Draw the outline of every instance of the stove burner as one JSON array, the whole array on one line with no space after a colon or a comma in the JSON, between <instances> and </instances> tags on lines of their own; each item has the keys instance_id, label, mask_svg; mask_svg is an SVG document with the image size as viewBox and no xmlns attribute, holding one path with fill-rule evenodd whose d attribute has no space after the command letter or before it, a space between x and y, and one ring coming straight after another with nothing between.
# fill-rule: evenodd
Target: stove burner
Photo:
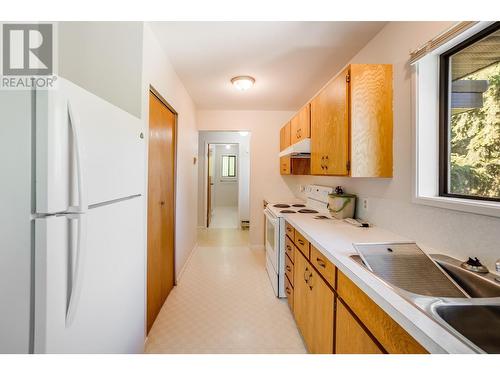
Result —
<instances>
[{"instance_id":1,"label":"stove burner","mask_svg":"<svg viewBox=\"0 0 500 375\"><path fill-rule=\"evenodd\" d=\"M301 209L297 212L302 213L318 213L318 211L310 209Z\"/></svg>"},{"instance_id":2,"label":"stove burner","mask_svg":"<svg viewBox=\"0 0 500 375\"><path fill-rule=\"evenodd\" d=\"M307 207L303 204L292 204L292 207Z\"/></svg>"},{"instance_id":3,"label":"stove burner","mask_svg":"<svg viewBox=\"0 0 500 375\"><path fill-rule=\"evenodd\" d=\"M276 204L274 205L273 206L273 207L280 208L288 208L291 206L287 204Z\"/></svg>"},{"instance_id":4,"label":"stove burner","mask_svg":"<svg viewBox=\"0 0 500 375\"><path fill-rule=\"evenodd\" d=\"M317 215L319 216L315 216L314 219L322 220L326 219L330 219L329 217L322 215Z\"/></svg>"},{"instance_id":5,"label":"stove burner","mask_svg":"<svg viewBox=\"0 0 500 375\"><path fill-rule=\"evenodd\" d=\"M290 210L284 209L286 210L281 210L280 213L296 213L296 211Z\"/></svg>"}]
</instances>

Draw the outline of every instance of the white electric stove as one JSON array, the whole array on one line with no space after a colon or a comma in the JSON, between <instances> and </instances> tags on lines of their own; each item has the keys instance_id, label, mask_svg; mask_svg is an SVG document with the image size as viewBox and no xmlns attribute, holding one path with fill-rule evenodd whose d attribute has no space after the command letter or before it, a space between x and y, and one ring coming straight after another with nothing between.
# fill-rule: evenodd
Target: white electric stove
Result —
<instances>
[{"instance_id":1,"label":"white electric stove","mask_svg":"<svg viewBox=\"0 0 500 375\"><path fill-rule=\"evenodd\" d=\"M292 215L310 215L319 220L326 220L333 219L328 209L328 194L333 192L334 188L317 185L309 185L305 187L306 202L289 202L269 203L264 211L265 217L265 239L266 261L266 269L276 296L282 298L286 297L284 283L285 279L285 222L286 218Z\"/></svg>"}]
</instances>

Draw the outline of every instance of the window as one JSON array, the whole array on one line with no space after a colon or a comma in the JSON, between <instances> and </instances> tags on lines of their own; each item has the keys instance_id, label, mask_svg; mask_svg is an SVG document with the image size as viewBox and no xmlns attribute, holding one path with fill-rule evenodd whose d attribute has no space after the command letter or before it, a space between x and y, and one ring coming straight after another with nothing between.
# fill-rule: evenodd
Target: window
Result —
<instances>
[{"instance_id":1,"label":"window","mask_svg":"<svg viewBox=\"0 0 500 375\"><path fill-rule=\"evenodd\" d=\"M236 178L236 155L222 155L221 158L221 168L222 166L221 176L224 180L229 178L231 179Z\"/></svg>"},{"instance_id":2,"label":"window","mask_svg":"<svg viewBox=\"0 0 500 375\"><path fill-rule=\"evenodd\" d=\"M496 22L440 55L439 90L439 117L440 121L439 146L439 196L446 197L500 201L500 23Z\"/></svg>"}]
</instances>

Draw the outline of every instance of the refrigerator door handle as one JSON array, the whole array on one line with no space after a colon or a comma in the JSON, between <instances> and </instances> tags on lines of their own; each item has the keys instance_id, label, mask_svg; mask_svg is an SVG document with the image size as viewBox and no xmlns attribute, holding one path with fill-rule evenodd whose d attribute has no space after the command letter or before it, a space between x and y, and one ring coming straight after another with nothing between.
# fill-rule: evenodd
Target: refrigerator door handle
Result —
<instances>
[{"instance_id":1,"label":"refrigerator door handle","mask_svg":"<svg viewBox=\"0 0 500 375\"><path fill-rule=\"evenodd\" d=\"M76 159L77 177L78 199L78 205L69 207L68 212L75 213L80 213L84 212L88 209L86 198L84 181L83 164L83 152L79 128L79 121L73 110L70 102L68 100L67 107L68 115L74 142L73 143L75 149Z\"/></svg>"},{"instance_id":2,"label":"refrigerator door handle","mask_svg":"<svg viewBox=\"0 0 500 375\"><path fill-rule=\"evenodd\" d=\"M86 214L80 214L78 215L72 215L67 217L72 220L77 220L78 223L77 228L77 243L75 257L75 272L74 270L71 286L71 290L66 315L66 327L69 327L73 323L80 299L84 275L85 266L84 268L86 249L86 239L87 229Z\"/></svg>"}]
</instances>

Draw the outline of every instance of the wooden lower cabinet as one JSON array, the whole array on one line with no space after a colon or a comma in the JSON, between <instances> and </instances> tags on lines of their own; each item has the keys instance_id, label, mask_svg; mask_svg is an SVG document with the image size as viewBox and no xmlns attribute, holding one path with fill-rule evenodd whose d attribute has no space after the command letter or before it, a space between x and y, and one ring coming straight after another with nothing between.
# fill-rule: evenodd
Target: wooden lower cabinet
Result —
<instances>
[{"instance_id":1,"label":"wooden lower cabinet","mask_svg":"<svg viewBox=\"0 0 500 375\"><path fill-rule=\"evenodd\" d=\"M294 290L293 286L289 280L287 275L286 277L285 275L285 292L287 296L287 300L290 308L293 313L294 303Z\"/></svg>"},{"instance_id":2,"label":"wooden lower cabinet","mask_svg":"<svg viewBox=\"0 0 500 375\"><path fill-rule=\"evenodd\" d=\"M315 354L333 354L334 323L334 293L316 270L310 264L300 251L296 251L295 255L294 274L294 294L293 309L296 321L307 347L309 352Z\"/></svg>"},{"instance_id":3,"label":"wooden lower cabinet","mask_svg":"<svg viewBox=\"0 0 500 375\"><path fill-rule=\"evenodd\" d=\"M335 350L336 354L382 354L384 353L375 341L370 336L363 327L349 311L341 301L337 298L336 319L336 330L335 328L336 337Z\"/></svg>"}]
</instances>

